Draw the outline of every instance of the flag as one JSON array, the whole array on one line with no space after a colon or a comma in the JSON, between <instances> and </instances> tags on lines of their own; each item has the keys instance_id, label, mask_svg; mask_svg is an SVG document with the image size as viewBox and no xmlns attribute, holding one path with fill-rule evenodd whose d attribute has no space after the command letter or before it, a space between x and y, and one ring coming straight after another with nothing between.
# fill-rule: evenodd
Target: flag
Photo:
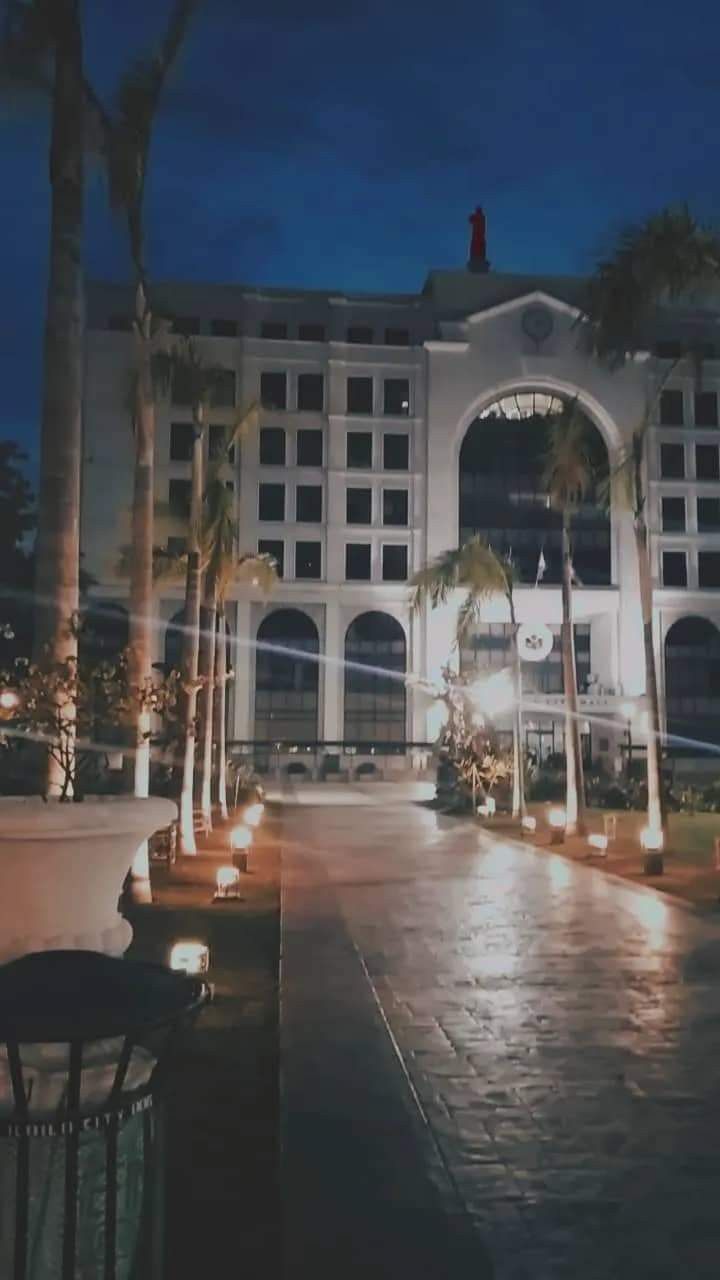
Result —
<instances>
[{"instance_id":1,"label":"flag","mask_svg":"<svg viewBox=\"0 0 720 1280\"><path fill-rule=\"evenodd\" d=\"M543 548L541 548L538 561L536 577L536 586L542 579L547 567Z\"/></svg>"}]
</instances>

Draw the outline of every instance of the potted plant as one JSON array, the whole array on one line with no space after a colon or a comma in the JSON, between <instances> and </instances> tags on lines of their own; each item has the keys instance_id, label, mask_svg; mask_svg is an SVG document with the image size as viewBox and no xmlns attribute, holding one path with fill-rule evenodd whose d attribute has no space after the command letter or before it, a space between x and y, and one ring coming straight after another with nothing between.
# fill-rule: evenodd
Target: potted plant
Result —
<instances>
[{"instance_id":1,"label":"potted plant","mask_svg":"<svg viewBox=\"0 0 720 1280\"><path fill-rule=\"evenodd\" d=\"M0 796L0 963L28 952L55 948L90 949L122 955L133 935L130 925L117 913L119 894L137 847L157 829L168 825L176 815L175 803L163 798L87 794L90 761L105 760L117 751L117 730L135 722L137 703L157 714L173 709L178 676L150 678L139 688L129 682L127 654L115 661L87 664L73 656L57 659L49 653L40 663L18 658L11 670L0 672L0 712L6 756L24 754L23 780L48 773L37 767L40 757L49 756L54 765L53 776L60 779L60 795L34 794Z\"/></svg>"}]
</instances>

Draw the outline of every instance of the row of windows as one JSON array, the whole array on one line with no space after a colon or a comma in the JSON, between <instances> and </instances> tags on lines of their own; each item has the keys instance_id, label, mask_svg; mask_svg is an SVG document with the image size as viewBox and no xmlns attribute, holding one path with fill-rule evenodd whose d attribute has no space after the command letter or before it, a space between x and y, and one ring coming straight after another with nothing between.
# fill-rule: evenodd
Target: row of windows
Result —
<instances>
[{"instance_id":1,"label":"row of windows","mask_svg":"<svg viewBox=\"0 0 720 1280\"><path fill-rule=\"evenodd\" d=\"M260 374L260 400L264 408L279 411L295 408L299 411L323 412L325 403L325 390L324 375L320 373L302 373L297 376L295 406L290 405L288 391L288 374L284 371L265 371ZM376 411L374 378L370 376L347 376L345 410L347 414L373 415ZM382 413L391 416L408 416L410 412L410 387L409 378L383 378L382 395Z\"/></svg>"},{"instance_id":2,"label":"row of windows","mask_svg":"<svg viewBox=\"0 0 720 1280\"><path fill-rule=\"evenodd\" d=\"M170 513L174 518L186 520L190 515L192 483L190 479L178 479L174 478L169 480L168 497L168 505ZM232 481L226 481L227 490L234 491L234 485ZM176 539L175 553L184 550L184 539L182 539L182 547L178 547Z\"/></svg>"},{"instance_id":3,"label":"row of windows","mask_svg":"<svg viewBox=\"0 0 720 1280\"><path fill-rule=\"evenodd\" d=\"M686 516L686 497L668 497L662 497L661 503L662 519L662 532L685 532L687 527ZM697 528L699 532L715 532L720 531L720 498L710 497L697 497L696 502L696 508Z\"/></svg>"},{"instance_id":4,"label":"row of windows","mask_svg":"<svg viewBox=\"0 0 720 1280\"><path fill-rule=\"evenodd\" d=\"M194 433L193 423L175 422L170 425L170 461L187 462L192 460ZM208 430L208 455L210 459L217 460L225 455L228 462L235 463L235 452L234 447L229 447L229 430L224 424L210 424Z\"/></svg>"},{"instance_id":5,"label":"row of windows","mask_svg":"<svg viewBox=\"0 0 720 1280\"><path fill-rule=\"evenodd\" d=\"M693 412L692 423L686 418L686 401L685 392L681 389L671 389L662 391L660 399L660 424L670 426L693 425L700 428L712 428L718 426L718 400L716 391L695 391L692 402Z\"/></svg>"},{"instance_id":6,"label":"row of windows","mask_svg":"<svg viewBox=\"0 0 720 1280\"><path fill-rule=\"evenodd\" d=\"M327 338L326 325L311 322L299 323L296 328L283 321L268 320L262 322L254 335L269 340L289 339L312 342L325 342ZM240 333L238 321L227 318L214 318L205 324L197 316L175 317L173 324L173 332L189 337L198 336L204 327L210 335L220 337L238 337ZM376 340L376 332L371 326L352 325L345 329L345 340L351 344L373 345ZM381 341L388 346L410 346L410 331L405 327L385 327ZM129 331L132 327L130 317L115 314L109 317L107 327L113 331Z\"/></svg>"},{"instance_id":7,"label":"row of windows","mask_svg":"<svg viewBox=\"0 0 720 1280\"><path fill-rule=\"evenodd\" d=\"M259 483L258 517L260 521L281 522L286 519L286 486L282 483ZM295 521L300 522L320 523L323 519L322 508L322 485L300 485L295 486ZM384 489L382 495L382 522L384 526L406 527L409 522L409 492L405 489ZM372 490L368 488L347 488L346 493L346 518L348 524L372 524Z\"/></svg>"},{"instance_id":8,"label":"row of windows","mask_svg":"<svg viewBox=\"0 0 720 1280\"><path fill-rule=\"evenodd\" d=\"M381 547L380 568L381 580L389 582L405 582L408 576L408 546L396 544L385 544ZM345 576L347 581L370 581L372 576L372 548L370 543L347 543L345 550ZM294 577L301 579L319 579L321 575L321 542L297 541L295 545ZM259 539L258 553L270 555L275 561L279 577L285 576L285 542L281 539Z\"/></svg>"},{"instance_id":9,"label":"row of windows","mask_svg":"<svg viewBox=\"0 0 720 1280\"><path fill-rule=\"evenodd\" d=\"M259 459L262 466L285 466L287 462L287 436L284 428L268 427L260 429ZM348 432L346 439L346 463L348 468L368 470L373 467L373 436L371 432ZM407 471L409 467L409 438L406 434L383 433L382 457L383 469L394 471ZM301 430L296 434L296 465L301 466L313 466L318 467L323 465L323 435L321 430Z\"/></svg>"},{"instance_id":10,"label":"row of windows","mask_svg":"<svg viewBox=\"0 0 720 1280\"><path fill-rule=\"evenodd\" d=\"M686 445L665 443L660 445L660 474L663 479L682 479L686 477ZM699 480L716 480L720 478L720 451L716 445L696 444L694 448L695 466L695 477Z\"/></svg>"},{"instance_id":11,"label":"row of windows","mask_svg":"<svg viewBox=\"0 0 720 1280\"><path fill-rule=\"evenodd\" d=\"M665 587L688 587L688 557L686 551L662 551L662 582ZM698 551L698 588L720 589L720 551Z\"/></svg>"}]
</instances>

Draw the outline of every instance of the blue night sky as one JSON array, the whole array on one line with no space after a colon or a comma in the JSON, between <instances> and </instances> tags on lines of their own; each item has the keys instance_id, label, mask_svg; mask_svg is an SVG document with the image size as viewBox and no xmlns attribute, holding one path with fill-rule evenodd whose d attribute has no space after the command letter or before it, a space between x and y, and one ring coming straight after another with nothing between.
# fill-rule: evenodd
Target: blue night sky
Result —
<instances>
[{"instance_id":1,"label":"blue night sky","mask_svg":"<svg viewBox=\"0 0 720 1280\"><path fill-rule=\"evenodd\" d=\"M678 3L613 0L591 7L560 0L370 0L345 4L324 0L205 0L166 95L155 135L147 213L150 267L152 276L360 290L419 290L428 268L461 266L467 257L467 214L480 202L488 212L490 261L498 271L561 272L588 271L617 228L668 203L686 201L701 218L714 218L720 208L718 15L710 0ZM16 438L36 454L48 212L46 109L41 99L6 96L0 107L3 184L0 211L4 305L0 314L0 438ZM129 57L144 50L160 32L171 0L96 0L87 4L86 53L90 76L107 97ZM127 268L122 231L107 211L100 169L90 168L86 247L87 274L123 280Z\"/></svg>"}]
</instances>

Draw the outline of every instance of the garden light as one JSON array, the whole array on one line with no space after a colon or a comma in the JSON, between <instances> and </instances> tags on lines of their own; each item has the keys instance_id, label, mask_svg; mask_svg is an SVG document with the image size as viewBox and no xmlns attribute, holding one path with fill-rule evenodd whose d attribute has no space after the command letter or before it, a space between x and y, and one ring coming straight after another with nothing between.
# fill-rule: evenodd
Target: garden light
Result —
<instances>
[{"instance_id":1,"label":"garden light","mask_svg":"<svg viewBox=\"0 0 720 1280\"><path fill-rule=\"evenodd\" d=\"M253 838L252 832L248 826L242 824L232 829L230 840L232 851L241 850L246 851L250 848Z\"/></svg>"},{"instance_id":2,"label":"garden light","mask_svg":"<svg viewBox=\"0 0 720 1280\"><path fill-rule=\"evenodd\" d=\"M493 716L503 714L511 709L515 700L515 691L513 678L509 670L504 669L471 685L468 691L474 710L481 715Z\"/></svg>"},{"instance_id":3,"label":"garden light","mask_svg":"<svg viewBox=\"0 0 720 1280\"><path fill-rule=\"evenodd\" d=\"M608 836L601 833L592 833L588 835L588 844L600 853L606 856L608 845Z\"/></svg>"},{"instance_id":4,"label":"garden light","mask_svg":"<svg viewBox=\"0 0 720 1280\"><path fill-rule=\"evenodd\" d=\"M239 892L240 872L236 866L223 866L217 869L216 878L216 890L212 901L225 901L238 900L240 896Z\"/></svg>"},{"instance_id":5,"label":"garden light","mask_svg":"<svg viewBox=\"0 0 720 1280\"><path fill-rule=\"evenodd\" d=\"M19 696L16 691L5 687L0 693L0 710L7 712L12 711L18 707L20 700Z\"/></svg>"},{"instance_id":6,"label":"garden light","mask_svg":"<svg viewBox=\"0 0 720 1280\"><path fill-rule=\"evenodd\" d=\"M263 817L265 805L261 802L256 802L246 807L243 813L243 821L248 827L253 828L258 827Z\"/></svg>"},{"instance_id":7,"label":"garden light","mask_svg":"<svg viewBox=\"0 0 720 1280\"><path fill-rule=\"evenodd\" d=\"M494 797L488 797L485 802L477 807L477 812L486 817L491 817L495 815L496 809L496 802Z\"/></svg>"},{"instance_id":8,"label":"garden light","mask_svg":"<svg viewBox=\"0 0 720 1280\"><path fill-rule=\"evenodd\" d=\"M209 948L206 944L192 940L180 940L173 945L170 955L170 968L191 975L203 974L209 970L210 958Z\"/></svg>"},{"instance_id":9,"label":"garden light","mask_svg":"<svg viewBox=\"0 0 720 1280\"><path fill-rule=\"evenodd\" d=\"M523 829L531 833L535 833L537 826L537 820L534 816L526 815L522 820L521 825Z\"/></svg>"},{"instance_id":10,"label":"garden light","mask_svg":"<svg viewBox=\"0 0 720 1280\"><path fill-rule=\"evenodd\" d=\"M641 830L640 835L640 840L641 846L645 851L658 852L662 851L663 847L663 834L662 829L653 827L648 825Z\"/></svg>"},{"instance_id":11,"label":"garden light","mask_svg":"<svg viewBox=\"0 0 720 1280\"><path fill-rule=\"evenodd\" d=\"M548 812L548 821L551 833L550 840L551 843L558 843L562 842L564 838L567 819L566 810L558 806L553 806Z\"/></svg>"}]
</instances>

